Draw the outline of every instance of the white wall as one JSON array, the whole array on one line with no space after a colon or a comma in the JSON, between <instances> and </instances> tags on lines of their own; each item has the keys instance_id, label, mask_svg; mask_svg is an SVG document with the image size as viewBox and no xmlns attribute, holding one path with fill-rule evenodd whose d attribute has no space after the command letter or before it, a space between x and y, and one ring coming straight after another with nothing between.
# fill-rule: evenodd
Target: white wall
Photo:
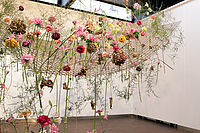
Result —
<instances>
[{"instance_id":1,"label":"white wall","mask_svg":"<svg viewBox=\"0 0 200 133\"><path fill-rule=\"evenodd\" d=\"M199 54L200 48L200 16L199 12L200 8L200 0L191 0L190 2L180 6L174 6L178 8L171 9L172 16L175 16L177 20L182 20L181 26L183 30L185 39L184 40L184 44L179 50L178 55L175 61L175 65L172 65L175 70L174 71L167 69L166 73L160 75L158 84L155 89L158 94L160 98L150 97L143 94L143 101L144 102L140 103L137 96L134 97L133 102L133 114L137 114L148 117L165 121L175 123L179 125L196 129L200 130L200 70L199 72L200 66Z\"/></svg>"}]
</instances>

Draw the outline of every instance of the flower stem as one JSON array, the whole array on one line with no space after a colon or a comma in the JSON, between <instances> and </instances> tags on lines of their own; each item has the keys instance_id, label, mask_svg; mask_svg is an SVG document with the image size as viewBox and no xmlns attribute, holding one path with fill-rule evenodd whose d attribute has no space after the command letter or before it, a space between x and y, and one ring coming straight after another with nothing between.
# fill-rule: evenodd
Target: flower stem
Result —
<instances>
[{"instance_id":1,"label":"flower stem","mask_svg":"<svg viewBox=\"0 0 200 133\"><path fill-rule=\"evenodd\" d=\"M96 96L97 90L97 86L96 79L97 81L96 76L96 69L95 72L95 89L94 87L95 91L95 106L94 119L94 131L96 127L96 102L97 104Z\"/></svg>"}]
</instances>

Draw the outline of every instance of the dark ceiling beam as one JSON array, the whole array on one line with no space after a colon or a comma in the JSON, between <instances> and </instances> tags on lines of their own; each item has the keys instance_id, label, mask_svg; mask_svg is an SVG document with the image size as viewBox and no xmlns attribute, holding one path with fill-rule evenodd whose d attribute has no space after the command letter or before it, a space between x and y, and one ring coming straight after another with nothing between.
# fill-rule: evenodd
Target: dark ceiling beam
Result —
<instances>
[{"instance_id":1,"label":"dark ceiling beam","mask_svg":"<svg viewBox=\"0 0 200 133\"><path fill-rule=\"evenodd\" d=\"M65 5L66 8L68 8L77 0L69 0Z\"/></svg>"},{"instance_id":2,"label":"dark ceiling beam","mask_svg":"<svg viewBox=\"0 0 200 133\"><path fill-rule=\"evenodd\" d=\"M127 6L125 5L125 1L123 0L96 0L98 1L110 4L122 7L123 7ZM133 3L132 0L129 0L128 5L128 7L131 7Z\"/></svg>"}]
</instances>

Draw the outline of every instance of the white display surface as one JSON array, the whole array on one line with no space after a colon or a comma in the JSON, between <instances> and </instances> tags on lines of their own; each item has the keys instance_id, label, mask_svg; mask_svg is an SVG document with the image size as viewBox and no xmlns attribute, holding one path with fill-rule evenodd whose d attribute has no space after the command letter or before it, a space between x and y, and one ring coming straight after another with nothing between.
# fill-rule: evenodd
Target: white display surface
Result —
<instances>
[{"instance_id":1,"label":"white display surface","mask_svg":"<svg viewBox=\"0 0 200 133\"><path fill-rule=\"evenodd\" d=\"M143 103L139 103L138 96L134 96L133 103L133 114L140 115L156 119L174 123L179 125L196 129L200 130L200 70L199 72L200 66L199 56L200 50L200 16L199 12L200 8L200 0L192 0L185 4L178 6L174 6L177 8L172 9L171 13L178 21L182 21L181 25L183 32L184 38L184 42L183 46L179 48L178 54L175 60L175 64L169 64L173 66L174 70L167 69L165 74L160 73L158 84L155 89L160 98L150 97L144 94L142 95L143 99ZM165 62L170 63L170 60Z\"/></svg>"}]
</instances>

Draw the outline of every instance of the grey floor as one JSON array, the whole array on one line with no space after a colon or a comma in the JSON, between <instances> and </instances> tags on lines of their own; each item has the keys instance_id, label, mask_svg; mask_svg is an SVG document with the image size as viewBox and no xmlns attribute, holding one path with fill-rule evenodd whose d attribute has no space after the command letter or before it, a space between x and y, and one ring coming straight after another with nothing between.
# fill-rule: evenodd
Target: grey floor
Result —
<instances>
[{"instance_id":1,"label":"grey floor","mask_svg":"<svg viewBox=\"0 0 200 133\"><path fill-rule=\"evenodd\" d=\"M146 120L142 120L137 118L121 117L119 118L112 118L108 120L103 120L103 127L105 132L103 133L189 133L189 132L178 130L175 128L170 127L166 125L164 125L150 121ZM59 133L87 133L87 131L91 131L93 128L93 121L92 119L88 120L84 119L78 119L80 120L72 119L74 120L69 120L68 128L68 132L65 132L64 129L67 126L64 124L63 123L58 126L60 130L59 129ZM13 129L13 127L7 124L3 124L2 126L1 124L1 133L15 133L15 131ZM22 133L26 132L25 129L25 123L19 123L21 124L17 124L18 129L18 133ZM96 125L97 133L102 133L101 131L102 128L100 120L98 119L96 123ZM30 129L36 133L38 133L39 126L36 124L30 124Z\"/></svg>"}]
</instances>

